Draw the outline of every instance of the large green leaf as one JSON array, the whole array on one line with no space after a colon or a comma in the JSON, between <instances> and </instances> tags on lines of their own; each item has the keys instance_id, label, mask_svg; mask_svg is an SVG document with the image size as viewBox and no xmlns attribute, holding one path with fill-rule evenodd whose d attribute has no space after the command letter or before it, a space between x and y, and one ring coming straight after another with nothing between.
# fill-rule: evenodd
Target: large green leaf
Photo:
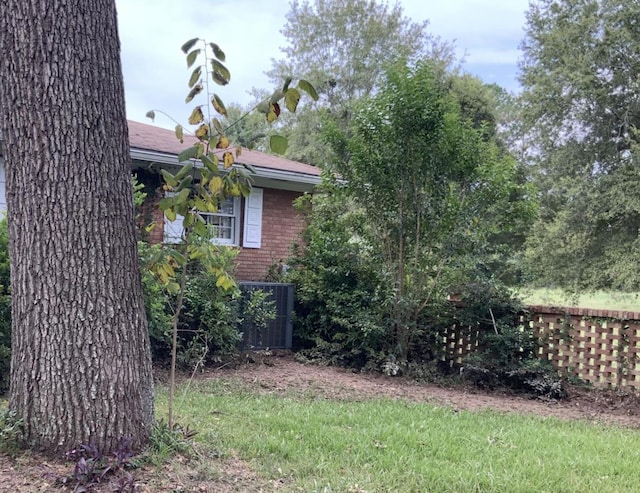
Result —
<instances>
[{"instance_id":1,"label":"large green leaf","mask_svg":"<svg viewBox=\"0 0 640 493\"><path fill-rule=\"evenodd\" d=\"M195 145L188 148L181 152L178 156L178 161L181 162L187 161L189 160L197 157L199 150L199 148Z\"/></svg>"},{"instance_id":2,"label":"large green leaf","mask_svg":"<svg viewBox=\"0 0 640 493\"><path fill-rule=\"evenodd\" d=\"M195 96L199 94L203 89L203 85L199 84L194 87L190 91L185 99L185 103L188 103L192 101Z\"/></svg>"},{"instance_id":3,"label":"large green leaf","mask_svg":"<svg viewBox=\"0 0 640 493\"><path fill-rule=\"evenodd\" d=\"M191 67L194 64L197 57L201 50L197 49L192 51L187 55L187 68Z\"/></svg>"},{"instance_id":4,"label":"large green leaf","mask_svg":"<svg viewBox=\"0 0 640 493\"><path fill-rule=\"evenodd\" d=\"M228 69L221 63L216 60L211 60L211 62L213 73L212 75L215 82L221 85L225 85L228 84L231 78L231 75Z\"/></svg>"},{"instance_id":5,"label":"large green leaf","mask_svg":"<svg viewBox=\"0 0 640 493\"><path fill-rule=\"evenodd\" d=\"M186 42L182 45L181 49L185 54L189 52L199 39L200 38L192 38Z\"/></svg>"},{"instance_id":6,"label":"large green leaf","mask_svg":"<svg viewBox=\"0 0 640 493\"><path fill-rule=\"evenodd\" d=\"M270 137L269 143L271 150L276 153L282 155L286 152L288 146L288 142L286 138L282 136L278 135L274 135Z\"/></svg>"},{"instance_id":7,"label":"large green leaf","mask_svg":"<svg viewBox=\"0 0 640 493\"><path fill-rule=\"evenodd\" d=\"M222 62L224 62L226 58L225 54L221 49L216 43L209 43L209 45L213 51L214 54L216 58Z\"/></svg>"},{"instance_id":8,"label":"large green leaf","mask_svg":"<svg viewBox=\"0 0 640 493\"><path fill-rule=\"evenodd\" d=\"M178 185L178 180L175 176L165 169L161 169L161 174L166 184L170 186L170 187L174 187Z\"/></svg>"},{"instance_id":9,"label":"large green leaf","mask_svg":"<svg viewBox=\"0 0 640 493\"><path fill-rule=\"evenodd\" d=\"M185 165L174 175L175 180L179 181L181 180L191 172L193 168L193 163L189 163Z\"/></svg>"},{"instance_id":10,"label":"large green leaf","mask_svg":"<svg viewBox=\"0 0 640 493\"><path fill-rule=\"evenodd\" d=\"M303 79L301 79L298 83L298 88L304 91L311 96L313 100L318 101L319 97L315 89L312 84L307 81Z\"/></svg>"},{"instance_id":11,"label":"large green leaf","mask_svg":"<svg viewBox=\"0 0 640 493\"><path fill-rule=\"evenodd\" d=\"M201 74L202 66L198 66L198 67L194 69L189 80L188 85L189 88L193 87L200 78Z\"/></svg>"}]
</instances>

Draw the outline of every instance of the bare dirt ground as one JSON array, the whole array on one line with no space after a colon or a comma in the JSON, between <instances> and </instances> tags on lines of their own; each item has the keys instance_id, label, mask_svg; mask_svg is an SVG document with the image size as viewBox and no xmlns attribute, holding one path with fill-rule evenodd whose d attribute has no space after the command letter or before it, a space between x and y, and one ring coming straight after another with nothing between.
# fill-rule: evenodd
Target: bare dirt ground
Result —
<instances>
[{"instance_id":1,"label":"bare dirt ground","mask_svg":"<svg viewBox=\"0 0 640 493\"><path fill-rule=\"evenodd\" d=\"M468 387L453 388L414 382L403 378L355 373L349 370L332 367L306 365L296 362L288 353L268 358L263 362L207 371L197 378L238 379L255 388L256 392L279 394L295 392L317 394L329 399L354 400L383 397L448 406L458 410L470 410L491 409L502 412L585 420L629 427L640 427L640 395L614 391L591 391L570 387L568 399L561 401L544 401L498 392L488 393ZM135 488L125 491L146 492L269 492L281 490L283 485L265 480L251 470L251 466L236 457L221 459L206 458L194 461L178 458L160 468L147 467L134 472ZM0 454L0 492L26 492L73 491L72 487L60 487L55 479L70 474L72 469L68 463L53 461L37 455L25 454L13 459ZM90 491L102 493L116 491L117 484L112 482Z\"/></svg>"}]
</instances>

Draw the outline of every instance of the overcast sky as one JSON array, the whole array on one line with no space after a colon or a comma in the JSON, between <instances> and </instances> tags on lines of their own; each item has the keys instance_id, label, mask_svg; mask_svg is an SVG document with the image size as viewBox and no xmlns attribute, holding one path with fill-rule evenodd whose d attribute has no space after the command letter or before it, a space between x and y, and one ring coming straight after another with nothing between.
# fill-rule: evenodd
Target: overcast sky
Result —
<instances>
[{"instance_id":1,"label":"overcast sky","mask_svg":"<svg viewBox=\"0 0 640 493\"><path fill-rule=\"evenodd\" d=\"M234 102L245 105L250 102L249 90L254 87L272 90L264 73L271 67L271 58L282 58L280 48L286 44L281 32L289 6L289 0L193 0L186 2L175 0L116 0L118 10L128 119L149 123L144 114L151 109L163 110L182 122L188 117L189 108L184 104L189 74L180 46L188 39L198 37L218 43L225 52L232 82L224 88L216 86L215 90L226 104ZM405 15L415 21L429 20L429 32L455 44L459 56L465 56L464 69L488 83L494 82L511 91L518 91L516 77L520 43L529 0L399 0ZM173 128L173 122L158 115L155 125Z\"/></svg>"}]
</instances>

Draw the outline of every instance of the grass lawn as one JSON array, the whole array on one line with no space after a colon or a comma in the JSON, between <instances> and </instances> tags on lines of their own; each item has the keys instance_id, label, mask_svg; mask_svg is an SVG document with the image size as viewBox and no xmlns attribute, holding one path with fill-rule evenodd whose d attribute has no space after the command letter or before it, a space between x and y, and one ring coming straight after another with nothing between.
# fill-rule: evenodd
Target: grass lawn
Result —
<instances>
[{"instance_id":1,"label":"grass lawn","mask_svg":"<svg viewBox=\"0 0 640 493\"><path fill-rule=\"evenodd\" d=\"M573 421L487 412L457 412L449 408L389 399L363 400L329 400L307 392L278 395L259 393L238 380L195 382L187 393L177 392L176 414L180 423L200 431L196 438L205 448L216 449L224 456L236 456L249 463L259 476L272 480L280 480L278 491L331 492L578 492L638 492L640 487L640 430ZM166 416L166 389L157 388L159 416Z\"/></svg>"},{"instance_id":2,"label":"grass lawn","mask_svg":"<svg viewBox=\"0 0 640 493\"><path fill-rule=\"evenodd\" d=\"M640 311L640 293L629 293L606 291L598 291L590 293L585 293L575 297L567 296L561 289L522 289L519 294L526 304L535 305L580 307L585 308L617 310Z\"/></svg>"}]
</instances>

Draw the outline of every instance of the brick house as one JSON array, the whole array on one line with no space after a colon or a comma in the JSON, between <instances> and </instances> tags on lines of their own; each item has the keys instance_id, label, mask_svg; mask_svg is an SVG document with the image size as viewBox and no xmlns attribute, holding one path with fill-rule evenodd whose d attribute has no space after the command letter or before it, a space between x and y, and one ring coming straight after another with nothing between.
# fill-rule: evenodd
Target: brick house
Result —
<instances>
[{"instance_id":1,"label":"brick house","mask_svg":"<svg viewBox=\"0 0 640 493\"><path fill-rule=\"evenodd\" d=\"M216 242L234 247L239 247L236 276L240 281L262 281L271 266L281 262L288 257L291 244L297 241L304 224L303 218L294 210L293 201L302 194L312 192L320 182L320 170L316 167L260 152L243 149L241 155L235 160L252 166L257 173L253 176L253 191L249 197L231 199L222 204L218 214L208 214L205 220L216 226ZM174 171L180 166L177 159L178 154L193 143L187 136L183 145L178 141L173 131L163 129L150 125L129 121L129 132L133 170L145 186L145 190L153 199L149 201L151 209L148 213L158 226L151 232L150 242L175 242L181 233L181 217L172 223L165 219L159 209L153 206L162 196L159 169L166 168Z\"/></svg>"},{"instance_id":2,"label":"brick house","mask_svg":"<svg viewBox=\"0 0 640 493\"><path fill-rule=\"evenodd\" d=\"M303 218L294 210L293 201L302 194L312 192L320 182L320 170L316 167L260 152L243 149L241 156L236 160L255 167L253 191L247 199L242 198L232 199L222 204L218 214L209 214L206 220L216 226L216 242L241 249L237 258L237 278L242 281L259 281L264 279L270 266L287 258L291 244L297 240L304 225ZM144 185L149 198L145 221L155 221L157 226L150 234L149 240L153 242L175 242L181 230L181 221L168 222L155 205L162 197L160 170L164 168L175 172L179 167L177 156L183 150L193 144L187 136L183 145L178 141L173 131L138 122L128 121L133 172ZM0 156L0 210L6 210L4 163Z\"/></svg>"}]
</instances>

